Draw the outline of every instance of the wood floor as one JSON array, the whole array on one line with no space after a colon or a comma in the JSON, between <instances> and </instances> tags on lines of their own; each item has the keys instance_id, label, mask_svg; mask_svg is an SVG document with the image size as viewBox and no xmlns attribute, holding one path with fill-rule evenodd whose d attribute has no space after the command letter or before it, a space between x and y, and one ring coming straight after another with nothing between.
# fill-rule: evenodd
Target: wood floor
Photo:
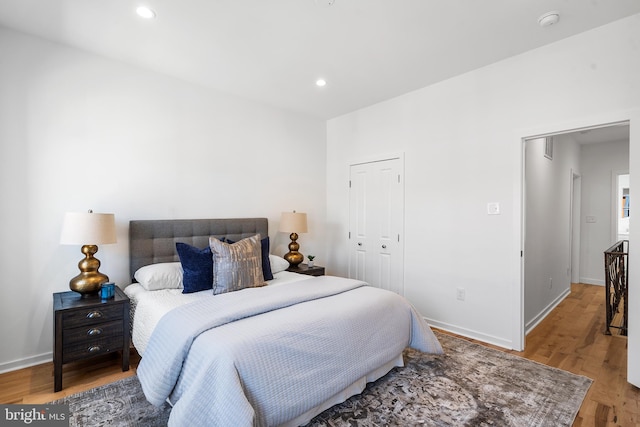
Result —
<instances>
[{"instance_id":1,"label":"wood floor","mask_svg":"<svg viewBox=\"0 0 640 427\"><path fill-rule=\"evenodd\" d=\"M526 358L588 377L594 381L576 418L573 426L621 426L625 427L640 426L640 390L626 382L627 342L625 337L604 335L604 287L574 284L570 295L539 325L527 336L525 352L507 351ZM0 375L0 403L43 403L133 375L139 360L138 355L132 350L130 371L121 373L117 355L110 355L87 362L65 365L63 379L63 390L53 394L53 364L49 363ZM506 350L491 346L502 351Z\"/></svg>"}]
</instances>

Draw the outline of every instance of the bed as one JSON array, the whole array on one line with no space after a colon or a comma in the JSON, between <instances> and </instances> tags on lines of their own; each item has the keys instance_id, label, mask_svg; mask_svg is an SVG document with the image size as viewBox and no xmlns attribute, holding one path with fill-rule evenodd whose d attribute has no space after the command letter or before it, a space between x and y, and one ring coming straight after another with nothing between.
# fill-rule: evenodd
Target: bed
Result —
<instances>
[{"instance_id":1,"label":"bed","mask_svg":"<svg viewBox=\"0 0 640 427\"><path fill-rule=\"evenodd\" d=\"M402 351L408 346L427 352L439 353L443 350L425 321L403 297L356 280L330 276L313 277L287 272L281 258L268 252L268 224L265 218L130 221L130 268L134 283L124 288L132 303L132 342L142 357L137 371L146 399L157 406L167 401L173 406L168 425L291 426L304 425L320 412L362 391L368 383L383 376L394 367L403 365ZM218 293L226 260L221 252L237 250L243 245L253 250L259 245L260 260L253 259L252 265L260 262L264 283L239 289L229 288ZM192 271L184 256L184 246L213 251L214 275L213 288L184 293ZM232 283L243 282L244 269L242 273L227 271Z\"/></svg>"}]
</instances>

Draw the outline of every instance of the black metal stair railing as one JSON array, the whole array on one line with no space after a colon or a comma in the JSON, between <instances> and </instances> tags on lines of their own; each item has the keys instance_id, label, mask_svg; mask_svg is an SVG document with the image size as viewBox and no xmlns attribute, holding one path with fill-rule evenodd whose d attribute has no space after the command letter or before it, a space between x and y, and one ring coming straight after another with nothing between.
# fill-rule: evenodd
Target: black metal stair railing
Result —
<instances>
[{"instance_id":1,"label":"black metal stair railing","mask_svg":"<svg viewBox=\"0 0 640 427\"><path fill-rule=\"evenodd\" d=\"M620 240L604 252L605 264L606 314L606 327L605 334L611 335L610 327L620 329L620 334L626 336L628 323L628 240ZM622 313L621 319L615 315L620 314L620 308ZM613 325L615 317L617 325Z\"/></svg>"}]
</instances>

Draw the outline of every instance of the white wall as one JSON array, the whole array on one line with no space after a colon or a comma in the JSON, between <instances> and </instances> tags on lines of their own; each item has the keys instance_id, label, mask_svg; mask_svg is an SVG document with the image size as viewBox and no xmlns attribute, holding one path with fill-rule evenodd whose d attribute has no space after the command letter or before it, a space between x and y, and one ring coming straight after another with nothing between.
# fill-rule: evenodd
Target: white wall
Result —
<instances>
[{"instance_id":1,"label":"white wall","mask_svg":"<svg viewBox=\"0 0 640 427\"><path fill-rule=\"evenodd\" d=\"M59 245L60 228L65 211L114 212L117 224L118 244L101 246L97 256L102 262L101 270L122 287L128 283L128 221L132 219L212 218L268 216L275 253L285 254L289 237L276 231L281 211L295 210L308 212L309 232L299 239L303 253L318 253L317 264L323 264L325 211L325 123L215 92L80 51L0 28L0 185L2 200L0 227L2 239L0 302L0 371L51 359L52 343L52 292L67 291L69 279L77 274L77 264L82 256L78 247Z\"/></svg>"},{"instance_id":2,"label":"white wall","mask_svg":"<svg viewBox=\"0 0 640 427\"><path fill-rule=\"evenodd\" d=\"M544 157L545 147L545 138L529 139L525 144L525 212L526 224L524 242L525 246L524 277L524 308L525 330L529 331L540 321L570 292L571 242L571 187L574 173L580 174L580 145L569 135L553 136L553 160Z\"/></svg>"},{"instance_id":3,"label":"white wall","mask_svg":"<svg viewBox=\"0 0 640 427\"><path fill-rule=\"evenodd\" d=\"M612 217L615 201L612 193L615 183L613 173L629 171L629 141L618 141L584 145L581 154L582 174L581 223L580 282L599 285L605 285L604 266L604 251L617 241L617 236L612 233ZM592 217L596 222L587 222L587 216Z\"/></svg>"},{"instance_id":4,"label":"white wall","mask_svg":"<svg viewBox=\"0 0 640 427\"><path fill-rule=\"evenodd\" d=\"M631 192L635 170L640 171L640 154L634 153L634 144L640 144L640 111L640 14L625 19L346 115L330 120L327 129L327 186L328 246L333 249L328 263L336 273L347 274L348 164L360 158L390 152L405 152L405 294L434 325L505 346L519 348L522 339L521 262L522 138L620 120L631 120ZM630 316L629 360L640 360L640 318ZM501 215L487 216L487 202L500 202ZM640 385L640 367L629 367L629 376ZM466 287L466 302L456 300L456 287ZM640 272L640 260L632 259L630 283L633 287L633 271ZM640 307L640 294L630 289L630 303Z\"/></svg>"}]
</instances>

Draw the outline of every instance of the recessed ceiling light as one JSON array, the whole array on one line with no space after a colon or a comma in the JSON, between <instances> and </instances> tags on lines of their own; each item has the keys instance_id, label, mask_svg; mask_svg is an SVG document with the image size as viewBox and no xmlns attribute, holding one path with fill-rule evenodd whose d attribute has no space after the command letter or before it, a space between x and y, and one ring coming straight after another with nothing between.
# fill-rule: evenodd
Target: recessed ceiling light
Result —
<instances>
[{"instance_id":1,"label":"recessed ceiling light","mask_svg":"<svg viewBox=\"0 0 640 427\"><path fill-rule=\"evenodd\" d=\"M323 79L319 79L316 81L316 85L320 87L322 87L326 86L327 82Z\"/></svg>"},{"instance_id":2,"label":"recessed ceiling light","mask_svg":"<svg viewBox=\"0 0 640 427\"><path fill-rule=\"evenodd\" d=\"M560 18L559 12L555 11L551 11L542 15L538 18L538 22L541 27L547 27L556 24L559 20L559 16Z\"/></svg>"},{"instance_id":3,"label":"recessed ceiling light","mask_svg":"<svg viewBox=\"0 0 640 427\"><path fill-rule=\"evenodd\" d=\"M148 7L144 6L140 6L136 9L136 13L141 17L146 19L150 19L155 18L156 14L153 10Z\"/></svg>"}]
</instances>

